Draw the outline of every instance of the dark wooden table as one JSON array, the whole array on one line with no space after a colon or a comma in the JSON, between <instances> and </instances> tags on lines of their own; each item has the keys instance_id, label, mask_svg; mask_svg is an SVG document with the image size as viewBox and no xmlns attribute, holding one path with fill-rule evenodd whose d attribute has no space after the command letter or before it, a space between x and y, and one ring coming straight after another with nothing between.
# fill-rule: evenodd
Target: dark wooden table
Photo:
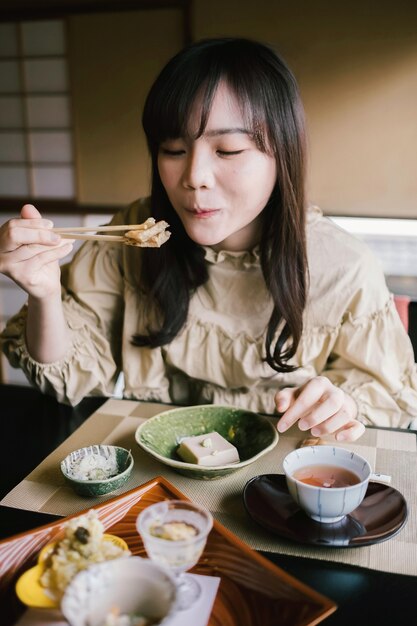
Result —
<instances>
[{"instance_id":1,"label":"dark wooden table","mask_svg":"<svg viewBox=\"0 0 417 626\"><path fill-rule=\"evenodd\" d=\"M305 558L263 553L263 555L302 581L335 601L339 607L337 611L323 622L327 626L417 626L417 577L385 573L356 567ZM80 425L96 409L104 402L105 398L87 398L74 408L58 404L55 400L29 388L10 385L0 385L0 441L1 445L0 466L0 497L4 496ZM0 506L0 539L56 520L55 516Z\"/></svg>"}]
</instances>

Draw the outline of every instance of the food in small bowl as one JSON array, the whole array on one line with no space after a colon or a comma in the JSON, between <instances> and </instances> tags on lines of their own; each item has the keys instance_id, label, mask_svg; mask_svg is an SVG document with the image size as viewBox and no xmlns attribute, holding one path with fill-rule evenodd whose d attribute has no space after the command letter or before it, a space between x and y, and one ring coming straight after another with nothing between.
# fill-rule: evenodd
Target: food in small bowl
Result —
<instances>
[{"instance_id":1,"label":"food in small bowl","mask_svg":"<svg viewBox=\"0 0 417 626\"><path fill-rule=\"evenodd\" d=\"M97 563L129 556L130 552L127 545L121 538L104 533L104 527L95 510L91 510L86 514L69 520L65 526L63 538L47 545L40 552L37 565L26 571L19 579L16 585L16 592L20 600L26 605L39 608L56 607L67 586L78 573Z\"/></svg>"},{"instance_id":2,"label":"food in small bowl","mask_svg":"<svg viewBox=\"0 0 417 626\"><path fill-rule=\"evenodd\" d=\"M134 464L133 457L130 451L118 446L106 445L91 445L71 452L61 463L61 470L67 482L79 495L88 496L101 496L121 488L129 478Z\"/></svg>"},{"instance_id":3,"label":"food in small bowl","mask_svg":"<svg viewBox=\"0 0 417 626\"><path fill-rule=\"evenodd\" d=\"M340 521L359 506L365 496L371 474L371 466L365 458L348 449L331 445L320 445L297 449L287 455L283 461L283 465L289 492L300 507L314 520L323 523L334 523Z\"/></svg>"},{"instance_id":4,"label":"food in small bowl","mask_svg":"<svg viewBox=\"0 0 417 626\"><path fill-rule=\"evenodd\" d=\"M173 576L163 567L147 559L132 556L127 559L121 559L92 566L76 576L67 588L61 602L61 611L71 626L152 626L168 620L175 610L177 591Z\"/></svg>"},{"instance_id":5,"label":"food in small bowl","mask_svg":"<svg viewBox=\"0 0 417 626\"><path fill-rule=\"evenodd\" d=\"M231 406L217 405L212 404L178 408L165 411L147 420L137 428L135 436L138 445L157 460L171 467L178 472L191 478L202 479L212 479L222 477L249 465L274 448L278 441L278 431L268 418L247 410ZM211 464L201 462L202 458L209 459Z\"/></svg>"},{"instance_id":6,"label":"food in small bowl","mask_svg":"<svg viewBox=\"0 0 417 626\"><path fill-rule=\"evenodd\" d=\"M138 516L136 522L136 527L143 541L146 552L152 560L171 570L176 575L177 587L177 606L178 610L188 609L202 595L202 589L198 581L185 572L197 564L204 550L208 536L213 526L213 517L208 510L190 501L170 499L147 506Z\"/></svg>"}]
</instances>

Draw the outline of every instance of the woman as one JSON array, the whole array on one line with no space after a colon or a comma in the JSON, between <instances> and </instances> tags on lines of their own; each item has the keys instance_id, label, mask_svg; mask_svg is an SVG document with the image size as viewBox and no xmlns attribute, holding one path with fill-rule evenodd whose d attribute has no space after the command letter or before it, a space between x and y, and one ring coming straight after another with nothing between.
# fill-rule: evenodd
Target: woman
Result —
<instances>
[{"instance_id":1,"label":"woman","mask_svg":"<svg viewBox=\"0 0 417 626\"><path fill-rule=\"evenodd\" d=\"M362 434L365 424L406 427L417 414L417 377L411 345L399 319L377 262L362 244L324 218L316 207L305 209L305 136L303 111L295 79L283 61L267 46L241 38L200 41L179 53L164 68L151 89L144 108L143 123L152 159L152 197L137 202L113 219L113 224L138 223L150 216L168 221L173 236L159 249L140 249L94 242L86 243L62 275L62 298L58 262L72 247L51 232L51 225L31 204L23 207L20 219L8 221L0 230L0 270L12 278L28 293L28 306L10 321L2 335L3 349L13 365L21 367L32 382L61 401L76 404L87 394L111 395L118 373L124 373L124 397L186 404L220 402L269 413L281 412L278 429L282 432L297 422L300 429L318 435L333 432L338 440L354 440Z\"/></svg>"}]
</instances>

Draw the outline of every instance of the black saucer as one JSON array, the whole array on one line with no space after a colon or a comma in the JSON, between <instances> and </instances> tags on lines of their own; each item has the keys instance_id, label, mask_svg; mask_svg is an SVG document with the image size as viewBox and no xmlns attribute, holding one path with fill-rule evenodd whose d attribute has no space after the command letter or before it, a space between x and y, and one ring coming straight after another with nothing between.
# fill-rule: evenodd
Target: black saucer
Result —
<instances>
[{"instance_id":1,"label":"black saucer","mask_svg":"<svg viewBox=\"0 0 417 626\"><path fill-rule=\"evenodd\" d=\"M364 499L359 507L339 522L325 524L314 521L301 510L289 493L284 475L276 474L265 474L253 478L246 484L243 494L244 505L250 516L259 524L269 531L299 543L328 547L357 547L369 545L384 541L396 535L406 523L408 513L407 504L401 493L388 485L375 482L370 482Z\"/></svg>"}]
</instances>

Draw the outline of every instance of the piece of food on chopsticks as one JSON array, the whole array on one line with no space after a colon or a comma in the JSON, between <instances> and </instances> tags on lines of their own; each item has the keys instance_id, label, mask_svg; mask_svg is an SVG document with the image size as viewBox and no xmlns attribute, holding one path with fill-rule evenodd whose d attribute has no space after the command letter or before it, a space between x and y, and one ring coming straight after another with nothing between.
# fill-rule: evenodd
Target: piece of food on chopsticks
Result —
<instances>
[{"instance_id":1,"label":"piece of food on chopsticks","mask_svg":"<svg viewBox=\"0 0 417 626\"><path fill-rule=\"evenodd\" d=\"M151 217L141 224L129 225L110 225L95 227L65 227L53 228L52 231L60 234L62 238L66 239L83 240L116 243L121 243L138 247L151 247L156 248L161 246L171 237L171 232L166 230L170 225L164 220L157 221ZM126 231L124 235L114 235L100 234L106 231ZM97 234L88 234L92 232Z\"/></svg>"},{"instance_id":2,"label":"piece of food on chopsticks","mask_svg":"<svg viewBox=\"0 0 417 626\"><path fill-rule=\"evenodd\" d=\"M69 583L78 572L87 568L94 563L98 563L117 558L129 556L130 552L123 547L123 541L119 544L112 541L111 536L104 534L104 527L97 515L96 511L92 509L86 514L71 520L66 524L64 537L53 545L50 552L42 562L44 570L40 578L40 584L60 597Z\"/></svg>"},{"instance_id":3,"label":"piece of food on chopsticks","mask_svg":"<svg viewBox=\"0 0 417 626\"><path fill-rule=\"evenodd\" d=\"M171 233L165 229L168 228L169 224L163 220L156 222L154 218L149 218L143 223L144 228L130 230L124 234L125 242L129 245L143 247L159 247L165 243L170 238Z\"/></svg>"}]
</instances>

